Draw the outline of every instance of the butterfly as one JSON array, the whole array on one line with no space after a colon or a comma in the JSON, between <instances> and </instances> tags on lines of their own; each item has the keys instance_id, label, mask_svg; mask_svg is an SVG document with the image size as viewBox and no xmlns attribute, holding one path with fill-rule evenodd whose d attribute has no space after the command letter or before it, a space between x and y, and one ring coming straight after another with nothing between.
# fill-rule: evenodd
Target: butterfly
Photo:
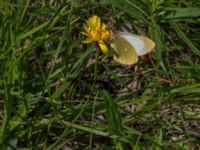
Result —
<instances>
[{"instance_id":1,"label":"butterfly","mask_svg":"<svg viewBox=\"0 0 200 150\"><path fill-rule=\"evenodd\" d=\"M138 62L138 57L147 54L153 50L155 46L155 42L150 39L144 36L137 35L125 32L119 32L113 36L113 42L112 46L114 50L115 55L114 56L114 60L122 64L129 65L130 65L134 64Z\"/></svg>"}]
</instances>

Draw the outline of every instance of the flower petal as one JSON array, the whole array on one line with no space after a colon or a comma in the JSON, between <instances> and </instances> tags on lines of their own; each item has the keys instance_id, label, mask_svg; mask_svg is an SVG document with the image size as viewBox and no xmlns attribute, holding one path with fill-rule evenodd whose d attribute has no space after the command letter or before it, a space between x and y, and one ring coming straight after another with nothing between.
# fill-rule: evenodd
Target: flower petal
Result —
<instances>
[{"instance_id":1,"label":"flower petal","mask_svg":"<svg viewBox=\"0 0 200 150\"><path fill-rule=\"evenodd\" d=\"M83 40L82 43L87 43L85 44L89 43L92 43L94 41L90 38Z\"/></svg>"},{"instance_id":2,"label":"flower petal","mask_svg":"<svg viewBox=\"0 0 200 150\"><path fill-rule=\"evenodd\" d=\"M99 41L98 44L99 45L101 50L102 50L103 54L106 54L108 52L108 48L107 47L103 41Z\"/></svg>"},{"instance_id":3,"label":"flower petal","mask_svg":"<svg viewBox=\"0 0 200 150\"><path fill-rule=\"evenodd\" d=\"M101 22L99 16L96 21L96 24L95 25L97 30L100 29L101 25Z\"/></svg>"},{"instance_id":4,"label":"flower petal","mask_svg":"<svg viewBox=\"0 0 200 150\"><path fill-rule=\"evenodd\" d=\"M87 24L84 24L83 27L85 31L89 33L90 31L90 27L87 26Z\"/></svg>"},{"instance_id":5,"label":"flower petal","mask_svg":"<svg viewBox=\"0 0 200 150\"><path fill-rule=\"evenodd\" d=\"M106 25L107 24L102 23L101 29L104 30L107 28Z\"/></svg>"},{"instance_id":6,"label":"flower petal","mask_svg":"<svg viewBox=\"0 0 200 150\"><path fill-rule=\"evenodd\" d=\"M95 15L91 17L91 21L92 25L95 25L97 23L97 19L98 19L97 15Z\"/></svg>"},{"instance_id":7,"label":"flower petal","mask_svg":"<svg viewBox=\"0 0 200 150\"><path fill-rule=\"evenodd\" d=\"M80 32L81 34L86 36L88 37L92 36L88 33L84 32Z\"/></svg>"},{"instance_id":8,"label":"flower petal","mask_svg":"<svg viewBox=\"0 0 200 150\"><path fill-rule=\"evenodd\" d=\"M109 39L110 35L109 31L105 30L107 31L102 32L101 36L101 40L105 40L104 41Z\"/></svg>"},{"instance_id":9,"label":"flower petal","mask_svg":"<svg viewBox=\"0 0 200 150\"><path fill-rule=\"evenodd\" d=\"M95 25L97 21L97 17L98 19L97 15L95 15L91 17L86 21L86 23L88 26L89 27L93 29L95 29Z\"/></svg>"}]
</instances>

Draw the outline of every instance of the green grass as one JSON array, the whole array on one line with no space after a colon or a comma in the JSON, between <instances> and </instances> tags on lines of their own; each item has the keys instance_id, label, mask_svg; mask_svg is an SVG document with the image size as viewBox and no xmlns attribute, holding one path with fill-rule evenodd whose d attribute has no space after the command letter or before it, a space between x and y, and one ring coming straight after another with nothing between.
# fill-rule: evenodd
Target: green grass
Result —
<instances>
[{"instance_id":1,"label":"green grass","mask_svg":"<svg viewBox=\"0 0 200 150\"><path fill-rule=\"evenodd\" d=\"M200 149L200 53L200 32L199 28L200 22L200 2L196 0L171 0L167 1L161 0L88 0L84 1L74 0L37 1L25 0L16 1L8 0L0 0L0 122L0 150L36 150L40 149L55 150L68 148L77 149L93 149L142 150L146 149L157 150L171 149L176 150L185 150ZM102 55L95 44L85 45L80 42L84 38L79 34L82 29L82 25L92 14L97 14L111 29L120 31L125 23L131 25L133 33L149 37L155 41L156 47L152 53L147 56L141 57L137 64L130 67L121 65L113 61L111 51L106 55Z\"/></svg>"}]
</instances>

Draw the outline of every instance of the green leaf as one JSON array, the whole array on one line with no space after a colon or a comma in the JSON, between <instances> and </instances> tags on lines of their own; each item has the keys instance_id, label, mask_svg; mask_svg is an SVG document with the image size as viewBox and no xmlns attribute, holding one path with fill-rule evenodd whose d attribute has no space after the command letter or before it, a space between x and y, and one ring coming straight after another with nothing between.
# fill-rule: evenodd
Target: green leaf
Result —
<instances>
[{"instance_id":1,"label":"green leaf","mask_svg":"<svg viewBox=\"0 0 200 150\"><path fill-rule=\"evenodd\" d=\"M108 123L111 130L116 134L121 135L122 133L122 120L120 112L119 112L117 104L114 102L106 91L104 91L104 97L106 110Z\"/></svg>"},{"instance_id":2,"label":"green leaf","mask_svg":"<svg viewBox=\"0 0 200 150\"><path fill-rule=\"evenodd\" d=\"M158 135L155 135L155 141L153 142L156 142L152 144L150 148L150 150L162 150L162 148L160 147L162 143L162 131L160 130Z\"/></svg>"},{"instance_id":3,"label":"green leaf","mask_svg":"<svg viewBox=\"0 0 200 150\"><path fill-rule=\"evenodd\" d=\"M200 17L200 8L196 7L193 7L189 8L175 8L171 9L173 8L169 9L173 11L173 12L169 14L164 18L169 19L182 19L191 18L195 18Z\"/></svg>"},{"instance_id":4,"label":"green leaf","mask_svg":"<svg viewBox=\"0 0 200 150\"><path fill-rule=\"evenodd\" d=\"M188 47L192 48L191 49L196 55L200 56L200 51L192 42L185 34L178 26L173 20L170 20L169 22L172 27L178 35L188 46Z\"/></svg>"}]
</instances>

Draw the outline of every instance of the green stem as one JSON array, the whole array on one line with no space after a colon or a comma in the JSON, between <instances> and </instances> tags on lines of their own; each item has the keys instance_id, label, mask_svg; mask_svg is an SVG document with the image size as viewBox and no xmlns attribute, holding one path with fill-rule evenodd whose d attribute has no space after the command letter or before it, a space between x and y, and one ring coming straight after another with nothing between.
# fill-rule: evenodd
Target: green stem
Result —
<instances>
[{"instance_id":1,"label":"green stem","mask_svg":"<svg viewBox=\"0 0 200 150\"><path fill-rule=\"evenodd\" d=\"M96 59L94 69L94 82L95 82L97 78L97 74L98 64L99 50L96 50L96 54L95 59Z\"/></svg>"},{"instance_id":2,"label":"green stem","mask_svg":"<svg viewBox=\"0 0 200 150\"><path fill-rule=\"evenodd\" d=\"M94 89L97 78L98 64L99 50L96 50L95 60L96 58L95 62L94 71L94 78L90 94L90 97L92 93L93 94ZM91 130L93 131L93 125L94 117L95 105L96 97L95 100L93 104L92 114L91 125ZM94 132L90 132L89 146L89 150L92 150L93 134L93 133ZM98 93L96 96L97 98Z\"/></svg>"}]
</instances>

